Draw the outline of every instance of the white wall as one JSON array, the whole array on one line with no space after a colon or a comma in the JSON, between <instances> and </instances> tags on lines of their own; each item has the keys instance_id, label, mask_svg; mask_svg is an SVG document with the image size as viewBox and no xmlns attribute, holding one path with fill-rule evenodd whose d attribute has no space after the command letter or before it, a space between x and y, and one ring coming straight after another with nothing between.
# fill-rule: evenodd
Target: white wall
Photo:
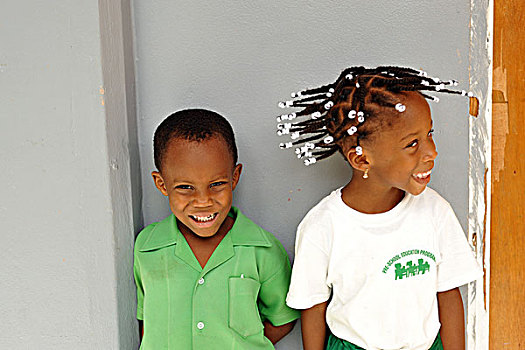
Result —
<instances>
[{"instance_id":1,"label":"white wall","mask_svg":"<svg viewBox=\"0 0 525 350\"><path fill-rule=\"evenodd\" d=\"M133 229L130 186L119 192L116 188L130 182L130 157L126 115L125 98L117 89L122 89L122 75L102 67L101 38L110 31L116 32L111 38L112 43L118 43L118 29L106 27L109 22L115 25L115 11L108 8L105 25L99 19L98 2L76 1L35 1L25 2L8 0L3 2L0 14L0 145L0 206L1 238L0 271L1 349L129 349L136 346L137 340L134 316L135 305L131 272ZM105 58L107 68L123 65L116 55ZM120 52L117 46L112 53Z\"/></svg>"}]
</instances>

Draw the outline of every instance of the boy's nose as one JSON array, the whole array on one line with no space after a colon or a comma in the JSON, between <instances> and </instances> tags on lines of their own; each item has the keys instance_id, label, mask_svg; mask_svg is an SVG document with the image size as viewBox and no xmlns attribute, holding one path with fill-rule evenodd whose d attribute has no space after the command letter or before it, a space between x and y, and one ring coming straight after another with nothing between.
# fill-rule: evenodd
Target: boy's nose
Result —
<instances>
[{"instance_id":1,"label":"boy's nose","mask_svg":"<svg viewBox=\"0 0 525 350\"><path fill-rule=\"evenodd\" d=\"M208 192L209 191L197 191L195 196L194 198L194 202L196 205L205 206L210 204L211 202L211 197Z\"/></svg>"}]
</instances>

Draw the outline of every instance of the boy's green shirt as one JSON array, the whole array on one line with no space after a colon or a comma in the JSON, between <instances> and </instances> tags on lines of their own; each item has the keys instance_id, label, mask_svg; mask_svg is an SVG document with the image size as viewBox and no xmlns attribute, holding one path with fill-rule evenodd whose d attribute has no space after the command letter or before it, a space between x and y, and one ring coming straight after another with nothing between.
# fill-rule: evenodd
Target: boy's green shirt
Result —
<instances>
[{"instance_id":1,"label":"boy's green shirt","mask_svg":"<svg viewBox=\"0 0 525 350\"><path fill-rule=\"evenodd\" d=\"M173 214L160 222L149 225L138 236L135 246L134 275L137 286L137 318L144 321L144 335L140 349L196 349L275 349L263 333L263 321L267 320L277 327L299 318L299 312L286 306L285 299L289 284L291 270L287 254L278 240L270 233L262 229L245 216L233 206L230 215L236 218L233 227L225 236L203 269L199 264L192 251L176 225L176 219Z\"/></svg>"}]
</instances>

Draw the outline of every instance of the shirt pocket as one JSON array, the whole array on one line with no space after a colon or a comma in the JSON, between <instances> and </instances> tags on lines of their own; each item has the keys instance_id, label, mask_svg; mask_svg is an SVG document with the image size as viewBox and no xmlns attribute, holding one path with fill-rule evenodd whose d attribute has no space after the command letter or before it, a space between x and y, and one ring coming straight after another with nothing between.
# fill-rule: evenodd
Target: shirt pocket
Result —
<instances>
[{"instance_id":1,"label":"shirt pocket","mask_svg":"<svg viewBox=\"0 0 525 350\"><path fill-rule=\"evenodd\" d=\"M229 277L229 327L243 337L247 337L259 333L263 330L263 326L257 305L257 299L260 287L260 283L254 279L241 277Z\"/></svg>"}]
</instances>

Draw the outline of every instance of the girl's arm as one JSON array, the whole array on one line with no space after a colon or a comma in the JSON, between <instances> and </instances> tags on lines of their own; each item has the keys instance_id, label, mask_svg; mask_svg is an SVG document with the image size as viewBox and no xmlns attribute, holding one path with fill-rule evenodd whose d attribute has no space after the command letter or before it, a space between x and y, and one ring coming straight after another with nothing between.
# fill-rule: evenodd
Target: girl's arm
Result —
<instances>
[{"instance_id":1,"label":"girl's arm","mask_svg":"<svg viewBox=\"0 0 525 350\"><path fill-rule=\"evenodd\" d=\"M455 289L437 293L439 313L439 317L441 324L441 328L440 332L444 350L465 350L465 338L464 315L463 304L459 288L454 288Z\"/></svg>"},{"instance_id":2,"label":"girl's arm","mask_svg":"<svg viewBox=\"0 0 525 350\"><path fill-rule=\"evenodd\" d=\"M328 301L315 305L308 309L302 310L301 315L301 325L303 345L304 350L323 350L325 345L326 335L326 310Z\"/></svg>"},{"instance_id":3,"label":"girl's arm","mask_svg":"<svg viewBox=\"0 0 525 350\"><path fill-rule=\"evenodd\" d=\"M263 322L264 326L264 335L273 343L271 344L275 344L290 332L291 332L294 326L296 321L293 321L280 326L273 326L269 321L265 321Z\"/></svg>"}]
</instances>

